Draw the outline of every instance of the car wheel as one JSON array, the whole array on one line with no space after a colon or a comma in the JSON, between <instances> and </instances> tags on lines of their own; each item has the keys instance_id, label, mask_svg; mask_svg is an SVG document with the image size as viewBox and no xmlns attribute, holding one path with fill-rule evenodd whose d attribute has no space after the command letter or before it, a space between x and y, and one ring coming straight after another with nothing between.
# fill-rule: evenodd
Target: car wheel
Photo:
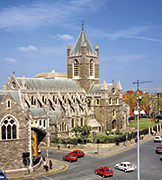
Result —
<instances>
[{"instance_id":1,"label":"car wheel","mask_svg":"<svg viewBox=\"0 0 162 180\"><path fill-rule=\"evenodd\" d=\"M125 169L124 172L127 172L127 169Z\"/></svg>"},{"instance_id":2,"label":"car wheel","mask_svg":"<svg viewBox=\"0 0 162 180\"><path fill-rule=\"evenodd\" d=\"M97 172L96 171L93 173L97 175Z\"/></svg>"}]
</instances>

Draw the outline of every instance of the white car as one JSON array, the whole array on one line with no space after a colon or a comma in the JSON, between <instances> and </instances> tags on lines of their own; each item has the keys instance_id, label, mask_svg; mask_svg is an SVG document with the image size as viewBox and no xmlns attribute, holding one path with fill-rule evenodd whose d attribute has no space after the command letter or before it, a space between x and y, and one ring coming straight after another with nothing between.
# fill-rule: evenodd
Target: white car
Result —
<instances>
[{"instance_id":1,"label":"white car","mask_svg":"<svg viewBox=\"0 0 162 180\"><path fill-rule=\"evenodd\" d=\"M136 167L132 164L129 162L122 162L115 165L116 170L117 169L122 170L126 172L134 171Z\"/></svg>"},{"instance_id":2,"label":"white car","mask_svg":"<svg viewBox=\"0 0 162 180\"><path fill-rule=\"evenodd\" d=\"M154 142L161 142L162 140L162 138L159 136L155 136L154 138Z\"/></svg>"}]
</instances>

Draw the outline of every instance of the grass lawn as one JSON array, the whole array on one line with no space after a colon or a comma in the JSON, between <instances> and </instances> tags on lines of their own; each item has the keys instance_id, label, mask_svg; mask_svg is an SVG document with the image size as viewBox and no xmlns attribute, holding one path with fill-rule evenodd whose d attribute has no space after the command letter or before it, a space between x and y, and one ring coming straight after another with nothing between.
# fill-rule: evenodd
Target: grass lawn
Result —
<instances>
[{"instance_id":1,"label":"grass lawn","mask_svg":"<svg viewBox=\"0 0 162 180\"><path fill-rule=\"evenodd\" d=\"M149 127L150 126L155 126L157 123L151 121L151 119L147 118L141 118L139 121L139 129L145 129ZM127 126L129 127L133 127L137 129L137 120L131 120L129 125Z\"/></svg>"}]
</instances>

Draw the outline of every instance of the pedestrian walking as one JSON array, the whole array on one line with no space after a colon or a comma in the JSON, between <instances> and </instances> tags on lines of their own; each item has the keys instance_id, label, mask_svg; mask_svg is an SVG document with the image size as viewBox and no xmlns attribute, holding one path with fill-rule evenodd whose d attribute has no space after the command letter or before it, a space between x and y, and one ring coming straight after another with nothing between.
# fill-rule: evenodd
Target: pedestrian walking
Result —
<instances>
[{"instance_id":1,"label":"pedestrian walking","mask_svg":"<svg viewBox=\"0 0 162 180\"><path fill-rule=\"evenodd\" d=\"M49 159L49 168L52 169L53 164L51 159L50 161Z\"/></svg>"},{"instance_id":2,"label":"pedestrian walking","mask_svg":"<svg viewBox=\"0 0 162 180\"><path fill-rule=\"evenodd\" d=\"M48 166L46 162L47 161L43 161L43 166L47 173L48 169Z\"/></svg>"}]
</instances>

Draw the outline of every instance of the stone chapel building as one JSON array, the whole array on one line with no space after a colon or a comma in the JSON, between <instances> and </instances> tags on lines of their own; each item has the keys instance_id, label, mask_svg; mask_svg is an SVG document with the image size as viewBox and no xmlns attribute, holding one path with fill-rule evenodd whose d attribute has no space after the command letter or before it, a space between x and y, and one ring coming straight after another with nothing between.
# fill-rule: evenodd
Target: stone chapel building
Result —
<instances>
[{"instance_id":1,"label":"stone chapel building","mask_svg":"<svg viewBox=\"0 0 162 180\"><path fill-rule=\"evenodd\" d=\"M38 139L38 143L40 143L49 131L49 138L59 137L63 138L71 135L71 131L74 127L87 125L91 127L96 133L101 132L105 132L106 129L112 130L121 129L126 126L126 121L127 117L126 112L123 107L122 96L123 91L119 80L115 86L114 80L108 84L104 80L100 85L99 68L99 47L97 44L94 51L92 47L82 26L82 29L76 42L72 50L70 45L67 46L67 73L57 73L53 71L48 73L42 73L38 74L32 78L20 77L16 77L14 72L12 78L9 77L7 82L0 91L0 157L1 155L0 167L6 169L20 169L24 167L22 156L22 153L27 152L31 152L31 134L33 132L39 135ZM9 163L5 163L7 157ZM12 157L8 156L12 153ZM14 147L16 151L13 151ZM30 154L30 160L32 155Z\"/></svg>"}]
</instances>

